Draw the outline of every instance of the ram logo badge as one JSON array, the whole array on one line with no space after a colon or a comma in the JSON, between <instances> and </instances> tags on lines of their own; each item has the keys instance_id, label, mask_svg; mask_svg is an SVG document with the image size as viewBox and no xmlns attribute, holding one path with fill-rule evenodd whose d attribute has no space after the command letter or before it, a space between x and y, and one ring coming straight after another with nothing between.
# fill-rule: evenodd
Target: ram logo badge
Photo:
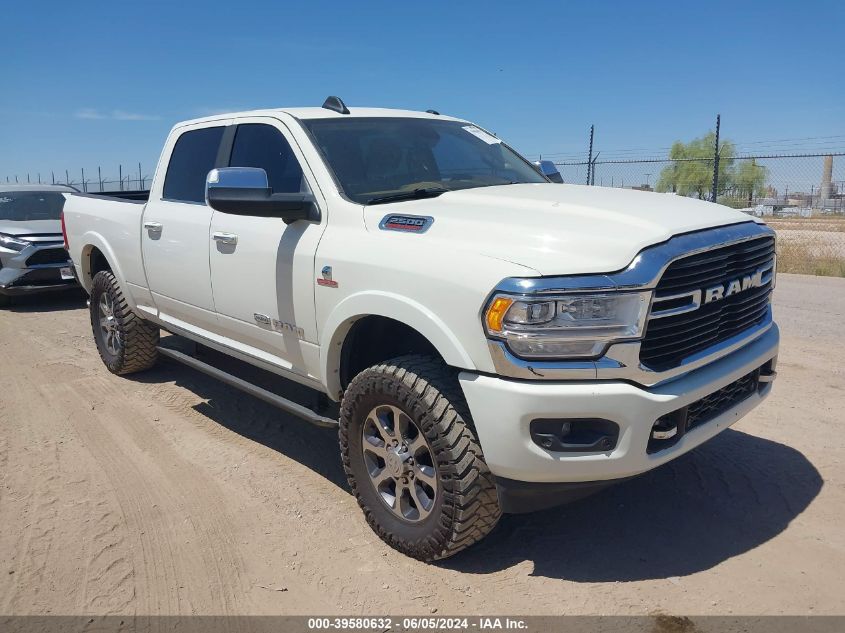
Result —
<instances>
[{"instance_id":1,"label":"ram logo badge","mask_svg":"<svg viewBox=\"0 0 845 633\"><path fill-rule=\"evenodd\" d=\"M764 287L763 275L770 267L758 269L754 274L730 281L725 284L707 288L704 292L705 294L704 305L725 299L738 293L754 288Z\"/></svg>"},{"instance_id":2,"label":"ram logo badge","mask_svg":"<svg viewBox=\"0 0 845 633\"><path fill-rule=\"evenodd\" d=\"M428 216L389 214L382 219L379 225L380 230L397 231L411 233L423 233L428 230L433 223L434 219Z\"/></svg>"}]
</instances>

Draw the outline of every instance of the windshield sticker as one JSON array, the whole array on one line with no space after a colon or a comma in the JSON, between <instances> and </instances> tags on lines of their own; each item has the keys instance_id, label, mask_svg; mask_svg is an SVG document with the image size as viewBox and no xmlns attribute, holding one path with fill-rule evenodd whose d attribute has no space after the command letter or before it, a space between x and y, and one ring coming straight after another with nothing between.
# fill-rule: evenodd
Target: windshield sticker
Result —
<instances>
[{"instance_id":1,"label":"windshield sticker","mask_svg":"<svg viewBox=\"0 0 845 633\"><path fill-rule=\"evenodd\" d=\"M493 144L501 143L501 140L474 125L463 126L463 129L468 132L487 143L492 145Z\"/></svg>"}]
</instances>

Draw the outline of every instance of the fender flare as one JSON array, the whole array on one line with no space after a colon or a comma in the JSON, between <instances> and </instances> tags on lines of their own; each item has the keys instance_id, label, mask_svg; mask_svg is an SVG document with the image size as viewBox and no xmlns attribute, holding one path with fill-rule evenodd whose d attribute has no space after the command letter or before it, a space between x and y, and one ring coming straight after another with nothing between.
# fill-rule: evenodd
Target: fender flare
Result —
<instances>
[{"instance_id":1,"label":"fender flare","mask_svg":"<svg viewBox=\"0 0 845 633\"><path fill-rule=\"evenodd\" d=\"M379 291L365 291L348 296L335 306L322 327L320 335L320 367L328 394L339 394L341 390L340 367L341 353L346 336L354 323L361 318L369 316L380 316L398 321L416 330L430 342L448 365L470 370L475 369L475 364L452 331L440 317L421 304L407 297Z\"/></svg>"},{"instance_id":2,"label":"fender flare","mask_svg":"<svg viewBox=\"0 0 845 633\"><path fill-rule=\"evenodd\" d=\"M90 253L95 247L103 254L122 290L125 298L131 309L137 309L131 293L125 288L125 278L116 256L106 240L100 234L93 231L88 231L79 240L86 245L82 247L79 265L80 269L80 283L90 295L93 276L90 269Z\"/></svg>"}]
</instances>

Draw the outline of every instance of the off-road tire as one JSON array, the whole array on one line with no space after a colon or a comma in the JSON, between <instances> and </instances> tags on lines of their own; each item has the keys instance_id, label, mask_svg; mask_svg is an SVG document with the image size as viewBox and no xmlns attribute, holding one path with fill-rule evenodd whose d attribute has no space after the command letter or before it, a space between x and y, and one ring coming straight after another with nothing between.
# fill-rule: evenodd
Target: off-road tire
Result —
<instances>
[{"instance_id":1,"label":"off-road tire","mask_svg":"<svg viewBox=\"0 0 845 633\"><path fill-rule=\"evenodd\" d=\"M110 271L100 271L93 278L89 309L93 335L102 361L111 372L118 375L125 375L149 369L156 363L158 356L157 347L160 336L159 328L153 324L142 319L130 309L115 277ZM119 344L116 354L108 349L100 325L100 301L104 294L110 297Z\"/></svg>"},{"instance_id":2,"label":"off-road tire","mask_svg":"<svg viewBox=\"0 0 845 633\"><path fill-rule=\"evenodd\" d=\"M343 466L350 486L369 524L379 537L394 549L419 560L430 561L450 557L480 540L493 530L501 515L494 479L485 462L455 371L436 359L415 354L395 358L363 371L354 378L344 394L341 407L339 437ZM369 478L363 455L362 427L370 411L381 405L397 406L409 416L429 444L438 475L439 490L432 513L417 524L406 524L383 502Z\"/></svg>"}]
</instances>

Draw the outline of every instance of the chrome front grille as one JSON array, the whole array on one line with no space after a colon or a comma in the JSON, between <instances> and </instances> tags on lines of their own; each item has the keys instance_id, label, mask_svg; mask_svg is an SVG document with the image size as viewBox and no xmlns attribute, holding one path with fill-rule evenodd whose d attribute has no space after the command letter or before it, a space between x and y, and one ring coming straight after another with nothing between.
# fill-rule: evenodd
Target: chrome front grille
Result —
<instances>
[{"instance_id":1,"label":"chrome front grille","mask_svg":"<svg viewBox=\"0 0 845 633\"><path fill-rule=\"evenodd\" d=\"M764 321L768 314L775 259L775 242L772 236L764 237L730 244L678 259L671 263L664 272L655 289L654 302L640 350L640 362L653 371L664 371L678 366L687 358L731 338Z\"/></svg>"}]
</instances>

